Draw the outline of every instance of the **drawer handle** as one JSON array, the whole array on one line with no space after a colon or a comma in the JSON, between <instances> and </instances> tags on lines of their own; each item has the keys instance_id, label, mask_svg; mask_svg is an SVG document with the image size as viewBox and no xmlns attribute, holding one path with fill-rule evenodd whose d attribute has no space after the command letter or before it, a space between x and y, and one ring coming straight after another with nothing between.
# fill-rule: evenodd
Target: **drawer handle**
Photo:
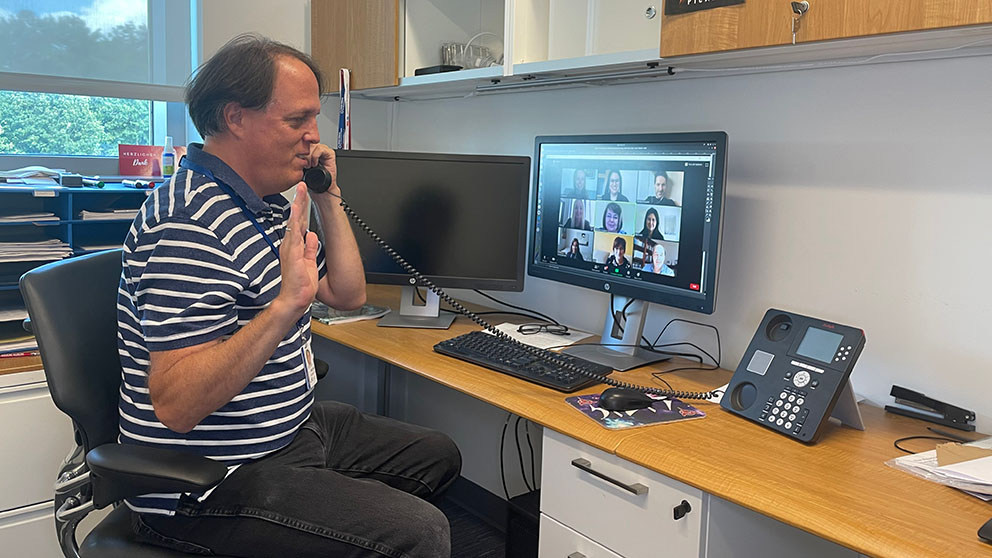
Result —
<instances>
[{"instance_id":1,"label":"drawer handle","mask_svg":"<svg viewBox=\"0 0 992 558\"><path fill-rule=\"evenodd\" d=\"M597 471L592 468L590 461L582 458L575 458L570 463L575 467L625 490L635 495L646 495L648 492L648 487L640 483L626 484Z\"/></svg>"},{"instance_id":2,"label":"drawer handle","mask_svg":"<svg viewBox=\"0 0 992 558\"><path fill-rule=\"evenodd\" d=\"M580 552L576 551L568 555L567 558L586 558L586 556Z\"/></svg>"}]
</instances>

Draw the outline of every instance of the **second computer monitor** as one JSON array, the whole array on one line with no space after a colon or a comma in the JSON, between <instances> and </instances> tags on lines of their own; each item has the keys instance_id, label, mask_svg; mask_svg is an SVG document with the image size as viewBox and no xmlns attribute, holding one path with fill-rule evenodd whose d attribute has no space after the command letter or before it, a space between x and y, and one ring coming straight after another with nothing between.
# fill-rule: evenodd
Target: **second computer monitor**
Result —
<instances>
[{"instance_id":1,"label":"second computer monitor","mask_svg":"<svg viewBox=\"0 0 992 558\"><path fill-rule=\"evenodd\" d=\"M383 240L414 267L440 287L519 291L523 290L527 210L530 174L530 158L515 156L472 155L343 150L337 152L338 182L347 203ZM409 275L363 231L356 227L355 232L369 283L411 285ZM409 322L416 327L430 327L431 317L415 314L437 314L436 310L413 308L404 297L404 310L415 315Z\"/></svg>"}]
</instances>

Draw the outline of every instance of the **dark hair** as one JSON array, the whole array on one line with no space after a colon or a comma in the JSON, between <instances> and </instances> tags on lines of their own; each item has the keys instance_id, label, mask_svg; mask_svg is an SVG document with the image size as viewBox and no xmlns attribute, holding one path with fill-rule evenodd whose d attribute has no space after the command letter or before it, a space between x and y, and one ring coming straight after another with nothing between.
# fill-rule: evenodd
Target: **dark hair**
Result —
<instances>
[{"instance_id":1,"label":"dark hair","mask_svg":"<svg viewBox=\"0 0 992 558\"><path fill-rule=\"evenodd\" d=\"M276 76L275 58L279 56L291 56L307 65L313 73L317 81L319 94L323 92L324 81L321 73L315 62L306 54L288 45L271 40L256 34L248 33L233 38L197 70L187 83L185 91L185 99L191 119L201 136L206 137L225 131L223 111L227 103L234 102L247 109L257 110L265 107L271 98Z\"/></svg>"},{"instance_id":2,"label":"dark hair","mask_svg":"<svg viewBox=\"0 0 992 558\"><path fill-rule=\"evenodd\" d=\"M643 231L648 231L648 217L652 215L655 217L656 222L654 231L650 232L657 232L660 227L660 217L656 209L652 207L653 208L649 208L645 214L644 222Z\"/></svg>"},{"instance_id":3,"label":"dark hair","mask_svg":"<svg viewBox=\"0 0 992 558\"><path fill-rule=\"evenodd\" d=\"M605 177L604 182L604 193L609 193L609 185L610 179L612 174L616 173L618 176L618 183L622 189L622 175L619 170L608 170Z\"/></svg>"},{"instance_id":4,"label":"dark hair","mask_svg":"<svg viewBox=\"0 0 992 558\"><path fill-rule=\"evenodd\" d=\"M614 202L610 202L606 207L604 211L603 218L603 229L609 232L614 232L622 230L622 208L618 203ZM606 213L612 210L618 217L618 225L616 231L610 231L606 225ZM635 225L636 227L636 220Z\"/></svg>"},{"instance_id":5,"label":"dark hair","mask_svg":"<svg viewBox=\"0 0 992 558\"><path fill-rule=\"evenodd\" d=\"M617 236L614 241L613 243L613 247L614 249L619 248L623 248L625 252L626 250L626 241L623 237Z\"/></svg>"}]
</instances>

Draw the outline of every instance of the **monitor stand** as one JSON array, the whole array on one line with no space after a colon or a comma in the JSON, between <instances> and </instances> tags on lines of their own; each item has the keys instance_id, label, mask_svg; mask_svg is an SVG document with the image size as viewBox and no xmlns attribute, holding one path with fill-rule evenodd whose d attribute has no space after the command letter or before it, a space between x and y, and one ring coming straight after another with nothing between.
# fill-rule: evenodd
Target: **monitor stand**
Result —
<instances>
[{"instance_id":1,"label":"monitor stand","mask_svg":"<svg viewBox=\"0 0 992 558\"><path fill-rule=\"evenodd\" d=\"M426 300L425 304L419 304L417 287L410 285L402 286L399 312L390 312L378 320L377 325L381 327L397 327L443 329L448 329L456 317L455 313L441 315L440 311L439 296L429 289L426 294Z\"/></svg>"},{"instance_id":2,"label":"monitor stand","mask_svg":"<svg viewBox=\"0 0 992 558\"><path fill-rule=\"evenodd\" d=\"M611 299L616 306L607 311L600 345L586 345L578 344L565 348L561 352L613 368L620 372L651 363L667 360L672 357L639 347L648 307L647 302L614 295ZM632 301L626 312L626 321L621 310L631 299Z\"/></svg>"}]
</instances>

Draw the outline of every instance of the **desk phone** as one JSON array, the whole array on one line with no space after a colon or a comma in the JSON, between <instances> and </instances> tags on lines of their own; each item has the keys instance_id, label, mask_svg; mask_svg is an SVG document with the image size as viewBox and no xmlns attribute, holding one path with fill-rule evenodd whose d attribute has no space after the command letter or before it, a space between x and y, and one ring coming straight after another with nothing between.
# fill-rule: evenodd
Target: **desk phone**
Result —
<instances>
[{"instance_id":1,"label":"desk phone","mask_svg":"<svg viewBox=\"0 0 992 558\"><path fill-rule=\"evenodd\" d=\"M803 442L815 442L845 387L867 339L861 329L770 308L764 316L729 384L720 405L725 409Z\"/></svg>"}]
</instances>

